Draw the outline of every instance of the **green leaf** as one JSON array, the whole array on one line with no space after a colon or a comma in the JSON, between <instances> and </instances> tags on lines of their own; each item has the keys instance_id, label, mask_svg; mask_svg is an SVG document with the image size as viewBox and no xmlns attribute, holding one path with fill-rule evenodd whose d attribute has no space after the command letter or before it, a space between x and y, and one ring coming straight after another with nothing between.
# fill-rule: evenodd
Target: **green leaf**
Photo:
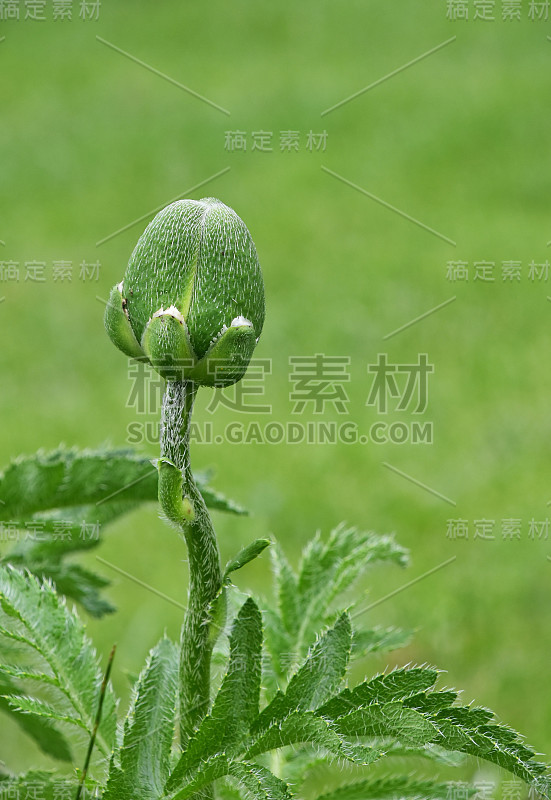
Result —
<instances>
[{"instance_id":1,"label":"green leaf","mask_svg":"<svg viewBox=\"0 0 551 800\"><path fill-rule=\"evenodd\" d=\"M377 626L364 630L355 630L353 634L352 645L352 659L358 659L364 657L369 654L379 652L389 652L407 646L410 642L413 636L413 631L390 627Z\"/></svg>"},{"instance_id":2,"label":"green leaf","mask_svg":"<svg viewBox=\"0 0 551 800\"><path fill-rule=\"evenodd\" d=\"M539 792L545 796L551 796L551 784L546 765L536 762L533 750L524 743L519 734L507 726L496 724L493 713L485 708L453 706L456 692L444 691L440 692L422 692L406 699L404 704L416 709L425 715L438 730L438 736L433 740L434 744L451 751L457 751L489 761L505 769L535 786Z\"/></svg>"},{"instance_id":3,"label":"green leaf","mask_svg":"<svg viewBox=\"0 0 551 800\"><path fill-rule=\"evenodd\" d=\"M138 503L154 497L156 490L156 470L148 459L136 456L129 451L92 451L61 448L51 452L40 451L33 456L21 457L10 464L0 476L0 498L4 501L0 508L1 520L29 520L41 512L87 506L96 507L114 500Z\"/></svg>"},{"instance_id":4,"label":"green leaf","mask_svg":"<svg viewBox=\"0 0 551 800\"><path fill-rule=\"evenodd\" d=\"M266 661L263 677L267 698L271 699L277 692L279 686L287 683L289 671L295 661L295 657L292 640L278 613L268 606L263 609L263 614L265 622L265 639L269 657Z\"/></svg>"},{"instance_id":5,"label":"green leaf","mask_svg":"<svg viewBox=\"0 0 551 800\"><path fill-rule=\"evenodd\" d=\"M465 754L455 751L450 751L437 745L430 743L420 747L405 745L395 741L389 744L385 739L385 749L387 758L395 757L400 758L409 757L426 759L438 764L453 767L458 767L464 764L466 759Z\"/></svg>"},{"instance_id":6,"label":"green leaf","mask_svg":"<svg viewBox=\"0 0 551 800\"><path fill-rule=\"evenodd\" d=\"M30 715L21 713L11 706L5 696L21 694L21 690L2 669L0 676L0 711L11 716L18 725L38 746L45 754L62 761L71 761L72 757L69 745L66 739L51 721Z\"/></svg>"},{"instance_id":7,"label":"green leaf","mask_svg":"<svg viewBox=\"0 0 551 800\"><path fill-rule=\"evenodd\" d=\"M242 516L248 515L249 511L233 500L202 482L199 477L195 475L195 480L198 488L204 500L207 507L211 509Z\"/></svg>"},{"instance_id":8,"label":"green leaf","mask_svg":"<svg viewBox=\"0 0 551 800\"><path fill-rule=\"evenodd\" d=\"M229 778L219 780L216 786L216 800L246 800L245 794L240 791L238 787L231 784Z\"/></svg>"},{"instance_id":9,"label":"green leaf","mask_svg":"<svg viewBox=\"0 0 551 800\"><path fill-rule=\"evenodd\" d=\"M297 794L301 794L302 787L306 780L320 767L326 772L329 760L326 752L322 749L317 749L306 742L305 744L293 746L277 756L280 764L280 773L291 786L293 786ZM313 781L317 780L314 776Z\"/></svg>"},{"instance_id":10,"label":"green leaf","mask_svg":"<svg viewBox=\"0 0 551 800\"><path fill-rule=\"evenodd\" d=\"M271 772L265 768L256 764L249 764L241 762L235 762L230 765L229 775L237 781L238 785L242 786L248 797L254 798L254 800L291 800L292 796L286 783L275 776Z\"/></svg>"},{"instance_id":11,"label":"green leaf","mask_svg":"<svg viewBox=\"0 0 551 800\"><path fill-rule=\"evenodd\" d=\"M368 780L363 780L343 785L318 797L318 800L401 800L445 800L450 797L450 783L439 783L427 780L416 780L408 776L392 776ZM466 797L475 794L476 790L466 787Z\"/></svg>"},{"instance_id":12,"label":"green leaf","mask_svg":"<svg viewBox=\"0 0 551 800\"><path fill-rule=\"evenodd\" d=\"M333 627L326 631L315 644L304 663L291 679L285 693L279 691L272 701L263 711L254 726L255 732L264 730L275 722L281 721L291 712L316 708L334 692L344 676L349 660L352 634L350 620L345 612L337 620Z\"/></svg>"},{"instance_id":13,"label":"green leaf","mask_svg":"<svg viewBox=\"0 0 551 800\"><path fill-rule=\"evenodd\" d=\"M452 752L457 751L494 763L531 784L544 796L551 797L551 784L547 767L535 760L535 754L512 729L495 723L492 712L482 708L453 706L457 693L450 691L429 691L436 681L437 671L427 668L399 669L361 684L353 689L346 689L315 712L333 724L335 729L343 736L393 737L401 745L436 747ZM390 749L389 755L398 753Z\"/></svg>"},{"instance_id":14,"label":"green leaf","mask_svg":"<svg viewBox=\"0 0 551 800\"><path fill-rule=\"evenodd\" d=\"M49 771L39 770L33 770L17 776L6 776L0 775L0 796L7 798L19 798L23 800L34 798L42 800L60 800L64 798L73 798L76 794L78 783L77 778L57 774ZM92 780L87 779L82 797L92 797L96 785Z\"/></svg>"},{"instance_id":15,"label":"green leaf","mask_svg":"<svg viewBox=\"0 0 551 800\"><path fill-rule=\"evenodd\" d=\"M109 580L77 564L63 562L57 565L47 563L43 566L35 565L33 570L28 564L28 567L34 574L43 579L51 580L59 593L80 603L91 616L99 618L116 610L114 606L100 594L99 590L111 584Z\"/></svg>"},{"instance_id":16,"label":"green leaf","mask_svg":"<svg viewBox=\"0 0 551 800\"><path fill-rule=\"evenodd\" d=\"M4 679L15 678L22 680L36 681L47 684L61 690L61 686L56 678L46 673L31 669L27 670L17 667L5 665L0 665L0 673ZM9 691L5 694L23 694L15 689L13 691Z\"/></svg>"},{"instance_id":17,"label":"green leaf","mask_svg":"<svg viewBox=\"0 0 551 800\"><path fill-rule=\"evenodd\" d=\"M230 752L240 744L258 713L261 670L262 622L260 611L252 598L248 598L241 608L234 622L230 639L230 652L228 668L216 697L212 710L203 725L205 733L198 732L197 742L207 741L219 748L223 740L226 752Z\"/></svg>"},{"instance_id":18,"label":"green leaf","mask_svg":"<svg viewBox=\"0 0 551 800\"><path fill-rule=\"evenodd\" d=\"M317 707L334 692L344 677L349 662L352 635L350 619L347 613L343 613L337 620L333 626L321 636L312 649L302 666L290 681L285 694L286 700L298 710L304 710Z\"/></svg>"},{"instance_id":19,"label":"green leaf","mask_svg":"<svg viewBox=\"0 0 551 800\"><path fill-rule=\"evenodd\" d=\"M326 596L328 579L332 576L330 595L336 596L349 588L367 567L375 563L394 563L402 567L407 566L409 559L407 550L397 543L392 535L382 535L360 530L355 527L348 527L343 522L330 533L326 544L316 537L305 550L299 569L299 590L304 608L322 592Z\"/></svg>"},{"instance_id":20,"label":"green leaf","mask_svg":"<svg viewBox=\"0 0 551 800\"><path fill-rule=\"evenodd\" d=\"M396 543L393 536L383 536L341 524L331 532L327 542L323 543L318 535L306 548L299 569L298 587L300 628L297 635L299 655L303 655L314 639L317 632L325 623L329 609L334 601L354 584L370 565L377 563L392 563L405 567L408 562L408 551Z\"/></svg>"},{"instance_id":21,"label":"green leaf","mask_svg":"<svg viewBox=\"0 0 551 800\"><path fill-rule=\"evenodd\" d=\"M267 687L270 694L274 692L276 683L285 682L292 667L304 658L320 631L327 626L334 614L333 608L336 602L372 564L389 562L402 566L407 565L407 551L396 543L392 536L382 536L341 525L332 531L327 542L323 542L319 534L306 546L297 576L277 544L271 551L274 573L275 592L277 599L277 611L266 611L266 642L272 660L271 671L267 670ZM406 643L407 637L389 629L385 637L384 629L362 637L357 634L356 656Z\"/></svg>"},{"instance_id":22,"label":"green leaf","mask_svg":"<svg viewBox=\"0 0 551 800\"><path fill-rule=\"evenodd\" d=\"M114 610L113 606L101 596L100 590L109 584L106 579L63 560L65 556L97 546L104 527L145 502L157 502L158 473L152 462L127 450L78 450L61 448L49 453L39 452L33 456L22 457L11 463L0 476L0 527L7 521L17 537L16 545L0 561L24 567L39 577L52 580L60 592L78 602L93 616L99 617ZM208 486L209 474L201 473L196 476L197 484L208 507L236 514L246 513L243 509Z\"/></svg>"},{"instance_id":23,"label":"green leaf","mask_svg":"<svg viewBox=\"0 0 551 800\"><path fill-rule=\"evenodd\" d=\"M253 600L249 598L242 606L233 625L230 641L230 655L228 669L217 695L211 712L203 721L194 737L190 740L167 785L168 789L172 790L183 780L185 775L192 773L204 759L222 752L226 755L234 754L247 736L252 722L258 714L261 670L262 622L260 611Z\"/></svg>"},{"instance_id":24,"label":"green leaf","mask_svg":"<svg viewBox=\"0 0 551 800\"><path fill-rule=\"evenodd\" d=\"M503 768L532 785L545 797L551 797L551 782L546 765L536 761L534 751L525 745L517 733L506 726L496 724L488 725L481 721L482 715L476 714L483 709L458 708L453 709L466 714L455 715L440 711L431 718L438 730L439 736L435 743L450 750L456 750L493 763ZM471 711L475 712L469 720L468 716Z\"/></svg>"},{"instance_id":25,"label":"green leaf","mask_svg":"<svg viewBox=\"0 0 551 800\"><path fill-rule=\"evenodd\" d=\"M224 573L224 578L227 579L231 573L240 569L248 563L258 557L271 543L269 539L258 539L253 542L244 548L232 559L227 563Z\"/></svg>"},{"instance_id":26,"label":"green leaf","mask_svg":"<svg viewBox=\"0 0 551 800\"><path fill-rule=\"evenodd\" d=\"M296 637L299 627L298 579L277 542L270 549L270 554L273 572L277 609L265 608L264 613L266 624L266 644L270 657L267 664L264 677L268 697L273 697L279 686L286 683L289 672L295 662Z\"/></svg>"},{"instance_id":27,"label":"green leaf","mask_svg":"<svg viewBox=\"0 0 551 800\"><path fill-rule=\"evenodd\" d=\"M220 778L227 776L231 767L231 763L224 753L209 757L205 757L199 767L182 776L173 776L167 784L162 800L185 800ZM123 794L112 800L128 800Z\"/></svg>"},{"instance_id":28,"label":"green leaf","mask_svg":"<svg viewBox=\"0 0 551 800\"><path fill-rule=\"evenodd\" d=\"M78 507L87 522L94 523L100 506L113 504L113 510L121 514L142 502L157 502L157 470L149 459L137 455L131 450L78 450L61 448L51 452L40 451L33 456L21 457L10 464L0 475L0 520L20 521L24 526L25 521L41 519L43 514L62 509L67 512ZM241 508L207 486L205 480L198 476L198 485L208 507L239 514L245 513Z\"/></svg>"},{"instance_id":29,"label":"green leaf","mask_svg":"<svg viewBox=\"0 0 551 800\"><path fill-rule=\"evenodd\" d=\"M145 667L139 677L133 693L133 697L125 724L123 744L117 755L118 764L113 762L104 798L131 797L135 800L155 800L161 795L170 771L170 758L173 739L177 701L177 691L179 660L178 648L168 639L164 637L150 653Z\"/></svg>"},{"instance_id":30,"label":"green leaf","mask_svg":"<svg viewBox=\"0 0 551 800\"><path fill-rule=\"evenodd\" d=\"M18 562L25 563L30 562L55 561L68 555L96 548L100 543L102 530L112 521L136 508L136 501L114 500L96 506L86 505L57 508L31 514L26 519L9 521L10 528L18 526L15 536L17 540L8 557L12 563Z\"/></svg>"},{"instance_id":31,"label":"green leaf","mask_svg":"<svg viewBox=\"0 0 551 800\"><path fill-rule=\"evenodd\" d=\"M438 676L438 670L422 667L396 669L386 674L378 675L352 689L345 689L319 709L317 713L325 717L335 719L350 712L373 703L382 704L406 698L424 691L434 685Z\"/></svg>"},{"instance_id":32,"label":"green leaf","mask_svg":"<svg viewBox=\"0 0 551 800\"><path fill-rule=\"evenodd\" d=\"M348 737L395 737L399 741L407 745L421 746L437 739L437 728L422 714L412 709L405 708L403 703L398 701L381 704L375 703L342 716L333 722L335 728L339 733Z\"/></svg>"},{"instance_id":33,"label":"green leaf","mask_svg":"<svg viewBox=\"0 0 551 800\"><path fill-rule=\"evenodd\" d=\"M60 593L78 602L94 617L100 617L115 610L114 606L101 595L100 590L111 584L109 580L77 564L65 561L63 556L99 545L99 530L98 538L86 539L79 535L80 522L78 528L73 529L73 533L65 531L63 539L58 539L55 530L49 539L39 540L27 539L19 543L0 563L9 564L26 569L41 579L52 581Z\"/></svg>"},{"instance_id":34,"label":"green leaf","mask_svg":"<svg viewBox=\"0 0 551 800\"><path fill-rule=\"evenodd\" d=\"M404 701L404 705L418 710L432 713L444 709L448 709L456 700L458 696L457 692L450 690L438 690L440 691L422 692L412 695Z\"/></svg>"},{"instance_id":35,"label":"green leaf","mask_svg":"<svg viewBox=\"0 0 551 800\"><path fill-rule=\"evenodd\" d=\"M351 628L348 614L341 615L333 627L322 636L312 649L305 663L291 679L285 695L281 693L251 724L258 711L258 689L260 673L260 615L252 600L247 600L235 623L231 638L229 667L210 716L206 718L179 761L167 784L171 797L182 799L200 788L198 772L203 770L203 760L207 761L207 769L217 776L234 774L236 758L250 759L274 749L300 744L307 744L358 764L370 764L382 757L385 751L353 742L339 732L333 723L318 716L308 709L317 705L335 690L344 675L350 654ZM249 672L254 672L254 703L248 702L251 695ZM254 654L255 667L251 670L250 663ZM246 625L245 620L255 621Z\"/></svg>"},{"instance_id":36,"label":"green leaf","mask_svg":"<svg viewBox=\"0 0 551 800\"><path fill-rule=\"evenodd\" d=\"M42 718L46 720L51 720L64 723L75 726L88 732L87 726L79 716L71 713L62 713L53 706L30 696L24 696L10 695L6 699L12 709L21 713L30 715L34 718Z\"/></svg>"},{"instance_id":37,"label":"green leaf","mask_svg":"<svg viewBox=\"0 0 551 800\"><path fill-rule=\"evenodd\" d=\"M35 717L64 720L79 726L91 736L98 707L103 677L97 662L97 656L85 634L83 625L49 583L43 583L31 575L23 573L12 567L0 566L0 636L11 642L17 642L30 662L39 660L40 666L33 681L33 690L24 697L10 696L9 701L13 708L23 710ZM97 746L104 755L110 754L116 727L116 702L112 689L108 685L105 695L102 718L98 731ZM57 682L56 706L51 705L53 682ZM40 694L41 688L45 690L49 702L45 702ZM18 667L21 663L22 653L18 652ZM46 676L41 683L40 672Z\"/></svg>"},{"instance_id":38,"label":"green leaf","mask_svg":"<svg viewBox=\"0 0 551 800\"><path fill-rule=\"evenodd\" d=\"M332 722L318 717L312 712L294 712L286 717L283 721L274 723L271 727L257 737L245 754L245 758L251 758L275 749L292 745L308 743L327 751L336 757L344 758L357 764L368 765L379 759L384 755L384 751L380 749L352 743L350 739L340 733Z\"/></svg>"},{"instance_id":39,"label":"green leaf","mask_svg":"<svg viewBox=\"0 0 551 800\"><path fill-rule=\"evenodd\" d=\"M276 542L270 551L272 558L279 612L284 627L288 633L293 634L297 632L300 625L300 616L297 577L292 569L279 545Z\"/></svg>"},{"instance_id":40,"label":"green leaf","mask_svg":"<svg viewBox=\"0 0 551 800\"><path fill-rule=\"evenodd\" d=\"M258 764L239 761L231 761L222 753L204 760L200 767L187 777L183 787L171 790L163 796L162 800L185 800L220 778L229 777L235 780L238 786L242 787L246 796L255 800L291 800L292 797L286 784L266 769ZM120 800L128 800L121 797Z\"/></svg>"}]
</instances>

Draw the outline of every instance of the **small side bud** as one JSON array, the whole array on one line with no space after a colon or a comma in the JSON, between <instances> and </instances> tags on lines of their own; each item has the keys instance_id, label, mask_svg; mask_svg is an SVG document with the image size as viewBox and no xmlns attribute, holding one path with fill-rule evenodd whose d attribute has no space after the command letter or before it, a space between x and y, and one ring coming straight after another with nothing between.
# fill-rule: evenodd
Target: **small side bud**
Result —
<instances>
[{"instance_id":1,"label":"small side bud","mask_svg":"<svg viewBox=\"0 0 551 800\"><path fill-rule=\"evenodd\" d=\"M111 291L108 303L106 307L104 318L104 322L106 330L113 344L128 356L139 359L144 357L144 353L132 329L128 316L125 302L121 291L122 283L113 287Z\"/></svg>"}]
</instances>

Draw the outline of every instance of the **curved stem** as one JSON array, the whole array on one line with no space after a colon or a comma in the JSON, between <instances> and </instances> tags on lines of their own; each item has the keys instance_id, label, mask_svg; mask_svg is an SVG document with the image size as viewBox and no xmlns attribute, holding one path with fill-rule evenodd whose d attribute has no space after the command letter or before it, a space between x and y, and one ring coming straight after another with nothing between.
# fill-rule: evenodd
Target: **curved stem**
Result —
<instances>
[{"instance_id":1,"label":"curved stem","mask_svg":"<svg viewBox=\"0 0 551 800\"><path fill-rule=\"evenodd\" d=\"M210 632L213 611L222 586L220 559L216 537L205 503L194 481L190 463L189 445L191 416L197 388L194 384L184 381L168 381L163 400L161 423L161 458L159 462L159 499L161 507L169 520L178 526L185 539L188 551L189 572L188 604L181 635L180 678L180 741L183 748L208 710L210 697L210 664L214 640Z\"/></svg>"}]
</instances>

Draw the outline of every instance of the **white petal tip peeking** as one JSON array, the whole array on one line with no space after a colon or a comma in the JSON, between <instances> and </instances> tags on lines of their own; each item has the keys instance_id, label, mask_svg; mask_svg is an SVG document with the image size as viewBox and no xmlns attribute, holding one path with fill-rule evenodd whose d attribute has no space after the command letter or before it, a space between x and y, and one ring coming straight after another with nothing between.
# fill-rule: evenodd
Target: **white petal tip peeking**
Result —
<instances>
[{"instance_id":1,"label":"white petal tip peeking","mask_svg":"<svg viewBox=\"0 0 551 800\"><path fill-rule=\"evenodd\" d=\"M180 311L173 305L166 309L161 308L153 314L153 318L164 316L170 316L178 320L182 324L186 323L185 322L184 318Z\"/></svg>"},{"instance_id":2,"label":"white petal tip peeking","mask_svg":"<svg viewBox=\"0 0 551 800\"><path fill-rule=\"evenodd\" d=\"M230 327L253 327L252 322L247 319L243 316L240 315L232 320Z\"/></svg>"}]
</instances>

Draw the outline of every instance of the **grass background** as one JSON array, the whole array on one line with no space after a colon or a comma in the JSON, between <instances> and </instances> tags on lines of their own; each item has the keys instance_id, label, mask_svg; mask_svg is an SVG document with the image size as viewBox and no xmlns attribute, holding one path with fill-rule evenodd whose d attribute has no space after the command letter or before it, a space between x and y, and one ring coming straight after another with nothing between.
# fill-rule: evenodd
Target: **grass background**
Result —
<instances>
[{"instance_id":1,"label":"grass background","mask_svg":"<svg viewBox=\"0 0 551 800\"><path fill-rule=\"evenodd\" d=\"M264 391L276 421L290 420L288 357L318 353L351 357L348 416L365 432L379 416L364 404L371 384L366 369L382 351L395 363L409 363L425 352L435 367L425 419L434 422L434 444L195 445L195 467L217 466L216 486L251 509L250 519L215 516L224 558L256 536L277 536L293 559L317 528L327 531L341 520L395 535L413 554L408 574L389 569L369 575L369 600L377 599L454 555L455 562L372 610L371 620L419 629L408 650L366 663L367 671L410 661L434 663L447 671L445 679L522 731L540 752L551 753L549 658L551 647L551 542L527 537L528 522L549 515L549 287L528 279L528 263L549 258L549 122L545 104L551 87L549 23L530 20L525 0L520 21L503 22L497 0L494 21L470 20L449 21L444 1L260 3L103 2L98 21L80 20L76 1L71 21L53 20L53 0L47 0L44 22L21 19L1 23L0 146L1 158L0 259L21 263L20 281L0 283L1 464L18 454L59 445L123 445L137 412L127 404L131 385L125 360L103 334L101 301L120 278L144 221L97 247L96 242L229 166L231 170L189 196L215 195L236 209L253 234L264 270L268 320L256 355L274 360ZM185 550L152 508L127 518L106 533L101 556L181 601L186 591ZM178 635L179 610L115 574L110 595L120 610L104 622L89 621L89 630L103 655L118 641L116 685L125 691L124 669L135 671L163 630ZM17 769L40 763L40 756L2 720L0 758ZM450 540L446 535L448 518L496 519L496 540ZM455 35L452 43L323 118L320 112ZM97 41L98 35L231 111L229 117ZM453 246L321 171L323 165L454 240ZM207 391L198 404L197 420L212 420L218 434L229 421L250 419L222 407L210 416ZM267 557L238 576L240 588L265 591L269 569ZM455 508L383 467L385 461L454 500ZM468 261L472 274L466 284L446 280L448 260ZM496 262L495 283L472 282L474 261ZM251 152L251 131L273 131L273 153ZM454 296L457 300L389 340L383 336ZM224 147L227 130L247 132L248 150L234 153ZM500 264L514 259L523 262L521 282L502 282ZM25 281L25 261L46 261L45 283ZM500 519L522 519L521 540L502 540ZM327 131L326 152L309 152L304 144L308 131ZM299 152L280 152L279 131L300 131ZM72 261L73 282L53 281L52 261ZM78 280L80 262L101 262L98 282ZM150 441L141 449L155 457L156 445ZM322 419L338 419L330 408Z\"/></svg>"}]
</instances>

